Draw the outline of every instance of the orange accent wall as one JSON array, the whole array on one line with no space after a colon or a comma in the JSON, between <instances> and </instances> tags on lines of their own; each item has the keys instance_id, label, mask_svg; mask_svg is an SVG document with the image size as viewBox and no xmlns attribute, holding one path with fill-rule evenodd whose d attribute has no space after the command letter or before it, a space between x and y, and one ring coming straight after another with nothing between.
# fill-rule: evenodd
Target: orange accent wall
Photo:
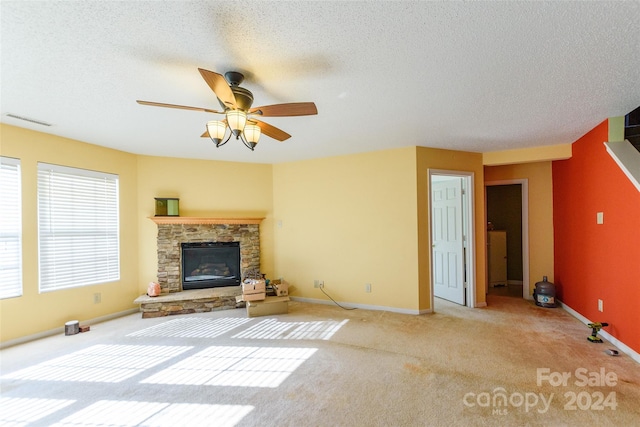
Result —
<instances>
[{"instance_id":1,"label":"orange accent wall","mask_svg":"<svg viewBox=\"0 0 640 427\"><path fill-rule=\"evenodd\" d=\"M640 352L640 244L640 194L606 151L603 143L608 140L608 121L604 121L573 144L573 155L571 159L553 162L552 170L553 176L555 279L559 299L591 321L607 322L611 325L604 329L636 352ZM597 224L596 218L597 212L603 212L604 224ZM598 299L603 300L603 312L598 312ZM585 337L590 332L585 327Z\"/></svg>"}]
</instances>

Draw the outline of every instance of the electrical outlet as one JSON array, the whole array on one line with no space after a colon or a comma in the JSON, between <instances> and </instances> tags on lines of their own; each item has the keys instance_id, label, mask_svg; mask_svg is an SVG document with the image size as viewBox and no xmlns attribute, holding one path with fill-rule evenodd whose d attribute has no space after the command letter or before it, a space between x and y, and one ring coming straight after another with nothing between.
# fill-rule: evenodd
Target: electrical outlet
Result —
<instances>
[{"instance_id":1,"label":"electrical outlet","mask_svg":"<svg viewBox=\"0 0 640 427\"><path fill-rule=\"evenodd\" d=\"M598 300L598 310L601 312L603 312L603 300L599 299Z\"/></svg>"},{"instance_id":2,"label":"electrical outlet","mask_svg":"<svg viewBox=\"0 0 640 427\"><path fill-rule=\"evenodd\" d=\"M101 302L101 293L94 293L94 304L102 303Z\"/></svg>"},{"instance_id":3,"label":"electrical outlet","mask_svg":"<svg viewBox=\"0 0 640 427\"><path fill-rule=\"evenodd\" d=\"M314 288L323 288L324 284L325 283L321 280L315 279L314 282Z\"/></svg>"},{"instance_id":4,"label":"electrical outlet","mask_svg":"<svg viewBox=\"0 0 640 427\"><path fill-rule=\"evenodd\" d=\"M371 291L371 285L370 283L366 283L365 286L365 291L366 293L370 293Z\"/></svg>"}]
</instances>

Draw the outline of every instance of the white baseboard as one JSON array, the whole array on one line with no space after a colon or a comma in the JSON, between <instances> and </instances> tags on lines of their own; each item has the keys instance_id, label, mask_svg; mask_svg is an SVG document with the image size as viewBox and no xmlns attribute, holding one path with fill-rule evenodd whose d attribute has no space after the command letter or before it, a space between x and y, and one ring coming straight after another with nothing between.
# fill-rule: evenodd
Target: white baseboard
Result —
<instances>
[{"instance_id":1,"label":"white baseboard","mask_svg":"<svg viewBox=\"0 0 640 427\"><path fill-rule=\"evenodd\" d=\"M434 312L433 309L414 310L410 309L404 309L386 306L382 306L352 303L338 302L341 305L348 308L354 308L379 311L385 311L403 314L417 315L430 314ZM316 304L335 305L334 301L328 300L303 297L290 296L291 300ZM480 308L488 306L486 302L480 302L475 304L474 308Z\"/></svg>"},{"instance_id":2,"label":"white baseboard","mask_svg":"<svg viewBox=\"0 0 640 427\"><path fill-rule=\"evenodd\" d=\"M64 334L66 328L63 326L34 334L29 335L0 343L0 349L1 349L47 337L60 334ZM99 323L121 317L131 314L139 312L140 308L135 308L95 318L81 321L79 322L84 325L90 325Z\"/></svg>"},{"instance_id":3,"label":"white baseboard","mask_svg":"<svg viewBox=\"0 0 640 427\"><path fill-rule=\"evenodd\" d=\"M394 312L396 313L416 315L423 314L427 314L432 312L432 310L420 310L404 309L392 307L351 303L338 301L339 304L348 308L354 308L370 310ZM316 304L335 305L334 301L328 300L311 298L290 296L291 300Z\"/></svg>"},{"instance_id":4,"label":"white baseboard","mask_svg":"<svg viewBox=\"0 0 640 427\"><path fill-rule=\"evenodd\" d=\"M611 335L606 331L600 329L599 334L601 336L637 362L640 363L640 354L635 351L619 340ZM579 320L584 324L593 323L591 321L561 301L557 300L560 307Z\"/></svg>"},{"instance_id":5,"label":"white baseboard","mask_svg":"<svg viewBox=\"0 0 640 427\"><path fill-rule=\"evenodd\" d=\"M83 323L91 325L114 319L128 315L141 312L139 307L137 308L129 309L127 310L111 314L95 318L86 320Z\"/></svg>"}]
</instances>

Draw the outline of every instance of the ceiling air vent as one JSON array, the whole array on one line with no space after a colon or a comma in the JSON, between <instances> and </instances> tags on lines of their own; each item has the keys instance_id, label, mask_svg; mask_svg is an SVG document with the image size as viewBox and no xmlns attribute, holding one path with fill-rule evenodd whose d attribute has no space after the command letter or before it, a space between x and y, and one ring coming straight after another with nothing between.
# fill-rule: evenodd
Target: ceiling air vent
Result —
<instances>
[{"instance_id":1,"label":"ceiling air vent","mask_svg":"<svg viewBox=\"0 0 640 427\"><path fill-rule=\"evenodd\" d=\"M9 117L16 119L25 121L49 127L53 125L52 124L42 121L34 119L16 115L7 112L6 116Z\"/></svg>"}]
</instances>

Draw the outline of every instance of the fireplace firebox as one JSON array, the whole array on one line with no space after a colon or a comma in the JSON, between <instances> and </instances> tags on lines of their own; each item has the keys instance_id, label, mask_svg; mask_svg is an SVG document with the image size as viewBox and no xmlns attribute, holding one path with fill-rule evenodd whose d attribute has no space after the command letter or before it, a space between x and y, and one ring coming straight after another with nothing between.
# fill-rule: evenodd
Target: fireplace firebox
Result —
<instances>
[{"instance_id":1,"label":"fireplace firebox","mask_svg":"<svg viewBox=\"0 0 640 427\"><path fill-rule=\"evenodd\" d=\"M181 243L182 284L183 290L208 288L240 285L241 281L240 256L240 242L197 242L195 243Z\"/></svg>"}]
</instances>

